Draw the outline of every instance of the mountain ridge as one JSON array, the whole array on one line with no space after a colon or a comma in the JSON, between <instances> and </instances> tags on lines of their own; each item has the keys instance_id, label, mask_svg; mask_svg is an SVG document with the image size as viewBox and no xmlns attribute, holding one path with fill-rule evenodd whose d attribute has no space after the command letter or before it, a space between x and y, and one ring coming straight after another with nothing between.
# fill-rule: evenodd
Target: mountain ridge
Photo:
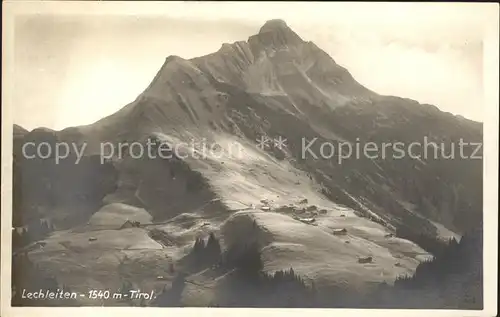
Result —
<instances>
[{"instance_id":1,"label":"mountain ridge","mask_svg":"<svg viewBox=\"0 0 500 317\"><path fill-rule=\"evenodd\" d=\"M91 143L128 138L143 140L153 133L166 133L183 134L187 123L189 129L203 135L208 127L218 133L235 133L231 127L239 126L232 115L246 112L240 103L257 104L266 102L272 111L283 112L293 121L307 121L305 128L314 130L326 139L354 142L354 138L347 136L351 130L356 130L359 135L371 138L368 130L362 131L354 125L348 126L338 120L345 114L353 118L363 113L374 127L378 126L377 118L390 118L400 112L420 118L441 116L445 120L450 120L450 125L467 126L465 132L478 125L449 116L433 106L427 106L405 98L378 95L364 88L357 90L363 86L356 82L346 69L340 66L330 57L313 43L304 41L290 29L283 20L271 20L264 24L256 35L250 36L248 41L239 41L232 44L225 44L218 52L187 60L178 56L169 56L149 86L136 100L114 114L87 126L64 129L60 133L64 139L76 136ZM273 34L270 39L277 39L277 45L270 51L265 51L272 42L266 42L257 50L259 57L252 53L250 40L263 34ZM279 40L274 34L291 34L291 45ZM323 57L331 67L318 70L313 68ZM250 141L255 141L257 131L253 131ZM282 59L275 58L278 51L283 53ZM333 121L340 125L336 128L330 128ZM343 84L348 88L353 85L352 91L347 92ZM130 125L136 126L134 130L126 129ZM392 119L382 119L396 125ZM457 135L462 133L458 128Z\"/></svg>"},{"instance_id":2,"label":"mountain ridge","mask_svg":"<svg viewBox=\"0 0 500 317\"><path fill-rule=\"evenodd\" d=\"M471 142L482 142L482 124L459 119L432 106L408 99L376 94L358 83L349 72L313 43L304 41L281 20L273 20L263 25L259 32L247 40L223 45L217 52L190 59L169 55L147 88L133 101L115 113L92 124L51 132L49 140L87 144L86 154L90 158L82 170L82 175L93 175L102 168L108 173L102 184L82 194L86 199L64 194L89 185L71 176L71 165L55 166L45 161L24 161L16 155L14 175L38 181L31 187L17 179L15 192L23 192L25 198L16 197L16 214L53 219L60 230L45 239L47 250L70 252L78 250L75 261L61 279L70 283L73 272L83 272L80 263L92 264L91 258L95 252L89 239L95 238L88 223L104 219L111 205L117 221L125 221L130 212L150 213L153 223L120 231L114 227L102 229L95 244L101 249L113 248L113 254L124 261L123 252L142 258L154 268L154 272L141 272L134 282L149 287L158 284L155 277L166 273L161 270L165 256L177 263L183 263L186 251L197 236L215 232L222 236L222 245L241 240L242 232L254 233L266 258L264 269L270 271L283 270L292 261L297 272L310 279L316 278L329 285L348 280L355 286L394 281L399 274L410 274L430 253L413 243L420 240L458 237L482 224L482 160L432 158L348 157L340 164L338 152L327 158L303 157L303 140L318 140L310 149L318 154L326 143L337 149L343 144L401 142L405 144L420 142L427 136L434 142L450 145L461 139ZM183 158L175 156L168 159L141 157L135 159L128 151L132 143L145 145L150 140L182 147ZM56 273L66 258L50 257L42 249L30 254ZM125 142L125 156L114 152L100 168L98 160L103 143L113 144L115 150ZM105 263L107 287L120 283L115 261ZM16 145L31 140L44 141L48 134L36 129L15 139ZM285 137L286 146L259 147L259 139L266 138L271 142ZM126 250L132 246L127 236L142 242L145 250ZM94 277L78 286L83 289L103 282ZM371 265L361 265L357 260L368 255L375 259ZM93 204L83 212L67 207L84 205L91 200ZM348 233L345 238L334 233L343 229ZM77 224L66 220L79 214ZM90 184L101 181L90 176ZM24 218L19 216L17 220L21 227ZM38 196L52 197L47 202ZM40 208L26 208L31 204Z\"/></svg>"}]
</instances>

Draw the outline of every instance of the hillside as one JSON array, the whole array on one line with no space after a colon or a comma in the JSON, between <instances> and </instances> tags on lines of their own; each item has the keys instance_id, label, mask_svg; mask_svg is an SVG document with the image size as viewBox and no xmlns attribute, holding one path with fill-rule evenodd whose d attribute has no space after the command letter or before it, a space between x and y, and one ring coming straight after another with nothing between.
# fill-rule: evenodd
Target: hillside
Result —
<instances>
[{"instance_id":1,"label":"hillside","mask_svg":"<svg viewBox=\"0 0 500 317\"><path fill-rule=\"evenodd\" d=\"M213 269L194 271L185 263L195 239L215 232L225 250L235 244L256 242L263 258L263 270L268 273L292 267L300 276L319 287L339 287L356 292L382 283L393 284L398 276L413 274L420 262L430 258L432 251L415 244L426 239L437 242L460 236L482 225L482 160L455 155L449 158L450 148L461 141L471 143L482 142L482 124L441 112L434 106L398 97L380 95L362 86L352 75L312 42L304 41L281 20L271 20L247 40L223 45L217 52L189 60L176 56L168 56L147 89L135 100L116 113L93 124L56 131L41 128L29 132L14 126L14 224L24 237L15 239L15 249L27 251L30 260L60 283L84 293L90 289L119 288L126 281L139 288L161 292L177 275L167 269L171 264L195 281L182 293L184 306L212 305L221 282L231 278ZM391 145L384 156L372 157L337 151L351 144L351 149L372 142L382 147L384 143L421 144L426 141L447 146L444 152L424 158L421 146L419 157L396 157ZM25 159L21 152L22 145L30 142L66 142L84 150L80 162L74 147L70 156L57 164L51 159ZM180 150L168 158L135 157L130 151L134 142L144 145L152 142L154 151L163 143ZM124 303L82 300L87 305L120 305ZM470 157L476 148L469 144L463 153ZM324 143L338 152L324 154ZM139 223L129 228L119 228L128 221ZM279 137L287 140L280 146L272 143ZM261 137L268 141L267 147L259 147ZM313 140L308 152L303 148ZM406 240L419 235L419 241ZM344 228L347 234L337 235ZM358 262L371 257L368 263Z\"/></svg>"}]
</instances>

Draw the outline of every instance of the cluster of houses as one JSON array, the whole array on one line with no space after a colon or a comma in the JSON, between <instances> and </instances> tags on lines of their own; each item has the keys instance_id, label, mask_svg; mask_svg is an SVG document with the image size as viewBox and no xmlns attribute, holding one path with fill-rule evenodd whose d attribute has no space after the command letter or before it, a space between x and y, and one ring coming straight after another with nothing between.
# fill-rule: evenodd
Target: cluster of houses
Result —
<instances>
[{"instance_id":1,"label":"cluster of houses","mask_svg":"<svg viewBox=\"0 0 500 317\"><path fill-rule=\"evenodd\" d=\"M124 222L120 228L121 229L132 228L136 227L140 227L141 225L139 221L130 221L128 220Z\"/></svg>"},{"instance_id":2,"label":"cluster of houses","mask_svg":"<svg viewBox=\"0 0 500 317\"><path fill-rule=\"evenodd\" d=\"M120 227L119 229L136 228L140 227L141 225L139 221L134 221L126 220ZM87 240L91 241L95 241L98 239L95 237L91 237Z\"/></svg>"}]
</instances>

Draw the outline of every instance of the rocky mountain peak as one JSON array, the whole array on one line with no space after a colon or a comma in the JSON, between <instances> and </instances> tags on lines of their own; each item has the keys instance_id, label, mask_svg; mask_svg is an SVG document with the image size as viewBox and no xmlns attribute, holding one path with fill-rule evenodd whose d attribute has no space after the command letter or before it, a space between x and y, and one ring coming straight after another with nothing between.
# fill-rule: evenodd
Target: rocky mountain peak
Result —
<instances>
[{"instance_id":1,"label":"rocky mountain peak","mask_svg":"<svg viewBox=\"0 0 500 317\"><path fill-rule=\"evenodd\" d=\"M267 47L271 46L278 47L298 44L304 41L288 26L286 22L280 19L274 19L266 22L260 29L259 34L250 37L249 42L257 42L262 45Z\"/></svg>"},{"instance_id":2,"label":"rocky mountain peak","mask_svg":"<svg viewBox=\"0 0 500 317\"><path fill-rule=\"evenodd\" d=\"M175 61L185 61L185 59L179 56L175 55L170 55L166 57L165 62L166 63L172 62Z\"/></svg>"},{"instance_id":3,"label":"rocky mountain peak","mask_svg":"<svg viewBox=\"0 0 500 317\"><path fill-rule=\"evenodd\" d=\"M265 23L261 28L259 32L259 33L274 32L278 30L291 30L285 21L280 19L273 19L265 22Z\"/></svg>"}]
</instances>

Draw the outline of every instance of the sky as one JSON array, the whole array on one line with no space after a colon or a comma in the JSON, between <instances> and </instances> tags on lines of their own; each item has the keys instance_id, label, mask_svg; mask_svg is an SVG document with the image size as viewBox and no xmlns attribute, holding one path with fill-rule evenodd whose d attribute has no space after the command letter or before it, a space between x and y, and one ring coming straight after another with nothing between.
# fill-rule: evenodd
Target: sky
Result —
<instances>
[{"instance_id":1,"label":"sky","mask_svg":"<svg viewBox=\"0 0 500 317\"><path fill-rule=\"evenodd\" d=\"M187 58L208 54L219 49L222 44L243 40L256 33L266 20L277 18L285 20L289 26L306 41L312 41L329 54L335 61L349 70L356 80L377 93L404 97L435 105L442 110L483 122L483 32L485 13L481 6L468 3L445 3L433 4L411 3L277 3L141 3L94 3L65 6L61 3L41 6L15 18L13 105L14 122L28 129L42 126L57 129L91 123L113 113L135 99L148 85L169 55L176 55Z\"/></svg>"}]
</instances>

